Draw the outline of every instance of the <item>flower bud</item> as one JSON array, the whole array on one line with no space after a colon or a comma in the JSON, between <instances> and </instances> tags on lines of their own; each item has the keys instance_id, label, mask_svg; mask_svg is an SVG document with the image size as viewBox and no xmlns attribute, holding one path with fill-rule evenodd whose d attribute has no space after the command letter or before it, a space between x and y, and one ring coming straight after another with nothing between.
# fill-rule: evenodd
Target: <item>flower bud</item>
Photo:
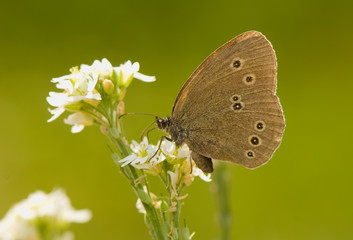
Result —
<instances>
[{"instance_id":1,"label":"flower bud","mask_svg":"<svg viewBox=\"0 0 353 240\"><path fill-rule=\"evenodd\" d=\"M124 114L125 110L125 103L123 101L119 101L117 108L117 114L120 115Z\"/></svg>"},{"instance_id":2,"label":"flower bud","mask_svg":"<svg viewBox=\"0 0 353 240\"><path fill-rule=\"evenodd\" d=\"M105 92L109 95L111 95L113 92L115 87L112 81L111 80L107 80L107 79L103 81L103 88Z\"/></svg>"}]
</instances>

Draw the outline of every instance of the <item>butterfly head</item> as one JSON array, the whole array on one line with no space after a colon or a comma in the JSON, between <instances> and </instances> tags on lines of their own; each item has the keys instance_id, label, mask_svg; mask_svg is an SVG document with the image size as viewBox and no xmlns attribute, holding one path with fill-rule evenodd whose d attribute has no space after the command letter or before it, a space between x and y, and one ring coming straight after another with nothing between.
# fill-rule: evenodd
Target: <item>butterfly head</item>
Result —
<instances>
[{"instance_id":1,"label":"butterfly head","mask_svg":"<svg viewBox=\"0 0 353 240\"><path fill-rule=\"evenodd\" d=\"M156 123L158 128L162 130L167 130L168 132L168 128L172 125L172 118L169 116L165 118L161 118L157 116L156 117Z\"/></svg>"}]
</instances>

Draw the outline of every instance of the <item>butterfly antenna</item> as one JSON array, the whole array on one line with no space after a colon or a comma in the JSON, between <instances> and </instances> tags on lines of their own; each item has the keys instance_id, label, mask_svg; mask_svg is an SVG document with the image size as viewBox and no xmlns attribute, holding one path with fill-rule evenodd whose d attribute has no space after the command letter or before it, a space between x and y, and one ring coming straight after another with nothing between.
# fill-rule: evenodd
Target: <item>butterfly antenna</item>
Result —
<instances>
[{"instance_id":1,"label":"butterfly antenna","mask_svg":"<svg viewBox=\"0 0 353 240\"><path fill-rule=\"evenodd\" d=\"M146 135L149 140L149 133L152 131L158 129L155 127L147 131Z\"/></svg>"},{"instance_id":2,"label":"butterfly antenna","mask_svg":"<svg viewBox=\"0 0 353 240\"><path fill-rule=\"evenodd\" d=\"M118 118L119 119L124 116L131 115L144 115L158 117L157 115L144 113L123 113L125 114L121 114Z\"/></svg>"},{"instance_id":3,"label":"butterfly antenna","mask_svg":"<svg viewBox=\"0 0 353 240\"><path fill-rule=\"evenodd\" d=\"M148 128L152 126L155 122L155 120L149 124L147 125L149 126L145 127L140 136L141 142L142 140L144 135ZM148 137L148 132L147 134L147 139Z\"/></svg>"}]
</instances>

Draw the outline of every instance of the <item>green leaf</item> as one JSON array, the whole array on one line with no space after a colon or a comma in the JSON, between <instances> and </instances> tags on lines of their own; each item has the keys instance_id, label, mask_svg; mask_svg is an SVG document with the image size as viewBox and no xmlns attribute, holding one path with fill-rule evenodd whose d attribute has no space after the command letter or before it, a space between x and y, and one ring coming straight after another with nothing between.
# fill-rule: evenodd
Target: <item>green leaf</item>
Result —
<instances>
[{"instance_id":1,"label":"green leaf","mask_svg":"<svg viewBox=\"0 0 353 240\"><path fill-rule=\"evenodd\" d=\"M150 205L152 205L152 201L149 195L142 189L137 189L136 191L138 196L143 203Z\"/></svg>"},{"instance_id":2,"label":"green leaf","mask_svg":"<svg viewBox=\"0 0 353 240\"><path fill-rule=\"evenodd\" d=\"M186 224L186 220L184 218L184 226L182 230L182 234L184 239L189 240L193 238L191 237L193 237L195 233L190 234L190 231Z\"/></svg>"},{"instance_id":3,"label":"green leaf","mask_svg":"<svg viewBox=\"0 0 353 240\"><path fill-rule=\"evenodd\" d=\"M169 206L166 201L162 200L161 206L161 210L160 208L164 221L164 222L167 227L167 229L170 229L170 224L169 224L171 220L170 217L170 213L169 213L165 211L169 209Z\"/></svg>"},{"instance_id":4,"label":"green leaf","mask_svg":"<svg viewBox=\"0 0 353 240\"><path fill-rule=\"evenodd\" d=\"M116 70L113 70L112 73L111 80L114 84L115 86L118 85L118 76Z\"/></svg>"},{"instance_id":5,"label":"green leaf","mask_svg":"<svg viewBox=\"0 0 353 240\"><path fill-rule=\"evenodd\" d=\"M188 228L188 227L185 226L182 230L182 232L184 239L190 239L190 232Z\"/></svg>"},{"instance_id":6,"label":"green leaf","mask_svg":"<svg viewBox=\"0 0 353 240\"><path fill-rule=\"evenodd\" d=\"M112 152L112 158L116 165L117 164L119 167L119 161L121 160L118 154L114 152L113 154Z\"/></svg>"},{"instance_id":7,"label":"green leaf","mask_svg":"<svg viewBox=\"0 0 353 240\"><path fill-rule=\"evenodd\" d=\"M165 203L167 202L163 200L161 204L161 211L164 212L169 209L169 207L167 203Z\"/></svg>"}]
</instances>

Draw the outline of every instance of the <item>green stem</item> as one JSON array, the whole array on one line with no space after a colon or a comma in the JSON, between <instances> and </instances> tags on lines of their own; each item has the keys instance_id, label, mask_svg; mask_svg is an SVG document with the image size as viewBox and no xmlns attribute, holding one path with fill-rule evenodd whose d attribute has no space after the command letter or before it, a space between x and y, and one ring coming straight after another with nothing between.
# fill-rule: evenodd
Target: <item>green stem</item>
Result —
<instances>
[{"instance_id":1,"label":"green stem","mask_svg":"<svg viewBox=\"0 0 353 240\"><path fill-rule=\"evenodd\" d=\"M176 206L176 211L172 212L173 230L176 234L176 239L178 239L182 240L182 231L180 225L180 211L181 213L180 202L177 200L173 200L177 203Z\"/></svg>"},{"instance_id":2,"label":"green stem","mask_svg":"<svg viewBox=\"0 0 353 240\"><path fill-rule=\"evenodd\" d=\"M173 235L176 240L183 240L182 227L181 229L180 220L181 206L180 201L176 198L180 196L181 196L182 190L183 190L185 186L182 184L181 184L177 187L176 191L176 195L177 196L173 197L173 190L172 188L168 188L170 189L170 200L171 198L170 204L172 207L173 202L176 202L176 207L175 211L172 212L172 217Z\"/></svg>"},{"instance_id":3,"label":"green stem","mask_svg":"<svg viewBox=\"0 0 353 240\"><path fill-rule=\"evenodd\" d=\"M162 227L163 225L156 209L153 205L150 205L143 202L143 205L146 211L146 216L147 220L146 224L154 240L161 240L165 239L166 234ZM108 137L115 148L119 149L121 157L125 157L131 154L130 150L126 144L121 136L113 136L111 133ZM139 188L143 190L143 186L141 184L135 185L135 181L139 176L135 168L130 165L126 165L128 166L121 167L121 169L126 177L127 177L131 185L136 192ZM107 117L111 128L114 130L117 130L114 123L112 123L112 117ZM145 182L147 189L149 183Z\"/></svg>"},{"instance_id":4,"label":"green stem","mask_svg":"<svg viewBox=\"0 0 353 240\"><path fill-rule=\"evenodd\" d=\"M151 225L149 228L149 230L154 239L158 240L162 240L166 239L166 233L163 231L161 223L161 220L155 208L156 207L151 206L147 204L143 203L146 213L147 218L149 218L149 223L150 221Z\"/></svg>"},{"instance_id":5,"label":"green stem","mask_svg":"<svg viewBox=\"0 0 353 240\"><path fill-rule=\"evenodd\" d=\"M213 175L213 183L215 191L214 193L216 201L217 207L217 211L216 216L217 222L221 230L221 235L220 240L230 240L231 238L232 216L230 206L229 191L231 179L230 169L228 164L221 162L218 165L216 170Z\"/></svg>"}]
</instances>

